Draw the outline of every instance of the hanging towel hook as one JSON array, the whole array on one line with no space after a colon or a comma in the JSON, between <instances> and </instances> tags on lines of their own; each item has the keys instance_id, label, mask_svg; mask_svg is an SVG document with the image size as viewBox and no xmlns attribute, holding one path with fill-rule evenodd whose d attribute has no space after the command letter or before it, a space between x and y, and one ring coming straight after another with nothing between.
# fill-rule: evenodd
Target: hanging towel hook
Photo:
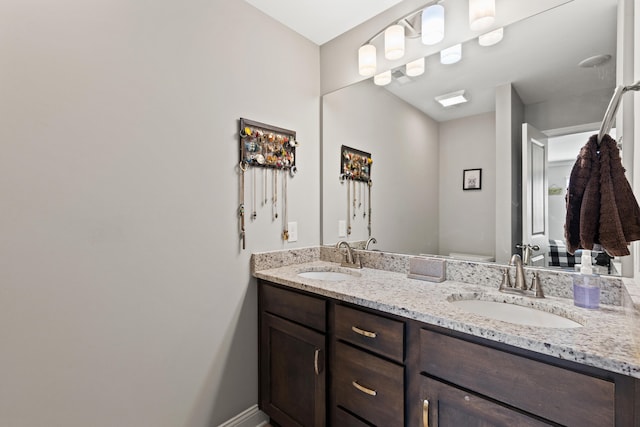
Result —
<instances>
[{"instance_id":1,"label":"hanging towel hook","mask_svg":"<svg viewBox=\"0 0 640 427\"><path fill-rule=\"evenodd\" d=\"M640 80L634 84L629 86L617 86L611 99L604 116L598 135L598 146L600 144L604 135L609 133L613 125L614 120L621 101L622 95L628 91L636 91L640 90Z\"/></svg>"}]
</instances>

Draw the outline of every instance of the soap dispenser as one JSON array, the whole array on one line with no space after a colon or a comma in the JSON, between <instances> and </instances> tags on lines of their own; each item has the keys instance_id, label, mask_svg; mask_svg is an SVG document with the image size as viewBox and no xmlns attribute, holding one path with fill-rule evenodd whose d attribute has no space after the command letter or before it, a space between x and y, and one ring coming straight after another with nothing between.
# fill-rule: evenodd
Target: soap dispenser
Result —
<instances>
[{"instance_id":1,"label":"soap dispenser","mask_svg":"<svg viewBox=\"0 0 640 427\"><path fill-rule=\"evenodd\" d=\"M599 308L600 295L600 277L598 274L594 274L593 270L591 254L591 250L582 250L580 273L575 274L573 278L573 282L574 304L580 307L592 309L596 309Z\"/></svg>"}]
</instances>

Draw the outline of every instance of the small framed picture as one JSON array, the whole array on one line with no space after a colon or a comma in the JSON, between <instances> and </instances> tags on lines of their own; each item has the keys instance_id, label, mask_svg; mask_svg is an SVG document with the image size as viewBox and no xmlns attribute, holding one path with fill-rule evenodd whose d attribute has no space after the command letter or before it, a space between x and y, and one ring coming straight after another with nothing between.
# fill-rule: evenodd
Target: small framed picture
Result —
<instances>
[{"instance_id":1,"label":"small framed picture","mask_svg":"<svg viewBox=\"0 0 640 427\"><path fill-rule=\"evenodd\" d=\"M480 190L481 188L482 169L465 169L463 172L463 190Z\"/></svg>"}]
</instances>

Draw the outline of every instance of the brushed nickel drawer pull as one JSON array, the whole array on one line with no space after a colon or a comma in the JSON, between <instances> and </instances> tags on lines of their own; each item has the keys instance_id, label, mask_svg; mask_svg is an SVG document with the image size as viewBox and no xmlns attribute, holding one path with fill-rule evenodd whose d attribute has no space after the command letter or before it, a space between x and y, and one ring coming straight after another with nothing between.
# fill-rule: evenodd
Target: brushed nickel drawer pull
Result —
<instances>
[{"instance_id":1,"label":"brushed nickel drawer pull","mask_svg":"<svg viewBox=\"0 0 640 427\"><path fill-rule=\"evenodd\" d=\"M378 391L370 389L359 384L358 383L357 381L352 381L352 385L357 389L362 392L371 396L376 396Z\"/></svg>"},{"instance_id":2,"label":"brushed nickel drawer pull","mask_svg":"<svg viewBox=\"0 0 640 427\"><path fill-rule=\"evenodd\" d=\"M316 375L318 375L320 374L319 365L319 355L321 350L320 349L316 349L314 355L314 371Z\"/></svg>"},{"instance_id":3,"label":"brushed nickel drawer pull","mask_svg":"<svg viewBox=\"0 0 640 427\"><path fill-rule=\"evenodd\" d=\"M352 326L351 328L353 332L364 336L370 338L376 338L377 334L374 332L367 331L359 328L355 326Z\"/></svg>"},{"instance_id":4,"label":"brushed nickel drawer pull","mask_svg":"<svg viewBox=\"0 0 640 427\"><path fill-rule=\"evenodd\" d=\"M429 414L429 402L426 398L423 402L423 427L429 427L429 418L428 420Z\"/></svg>"}]
</instances>

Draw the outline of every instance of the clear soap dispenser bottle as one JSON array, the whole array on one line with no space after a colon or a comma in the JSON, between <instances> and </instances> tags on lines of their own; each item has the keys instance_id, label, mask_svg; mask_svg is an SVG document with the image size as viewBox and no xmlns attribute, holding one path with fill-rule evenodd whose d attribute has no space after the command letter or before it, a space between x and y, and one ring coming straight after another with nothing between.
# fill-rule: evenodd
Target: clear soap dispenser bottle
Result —
<instances>
[{"instance_id":1,"label":"clear soap dispenser bottle","mask_svg":"<svg viewBox=\"0 0 640 427\"><path fill-rule=\"evenodd\" d=\"M575 274L573 278L573 284L574 304L580 307L592 309L596 309L599 308L600 296L600 277L598 274L594 274L593 270L591 254L591 250L582 250L580 273Z\"/></svg>"}]
</instances>

